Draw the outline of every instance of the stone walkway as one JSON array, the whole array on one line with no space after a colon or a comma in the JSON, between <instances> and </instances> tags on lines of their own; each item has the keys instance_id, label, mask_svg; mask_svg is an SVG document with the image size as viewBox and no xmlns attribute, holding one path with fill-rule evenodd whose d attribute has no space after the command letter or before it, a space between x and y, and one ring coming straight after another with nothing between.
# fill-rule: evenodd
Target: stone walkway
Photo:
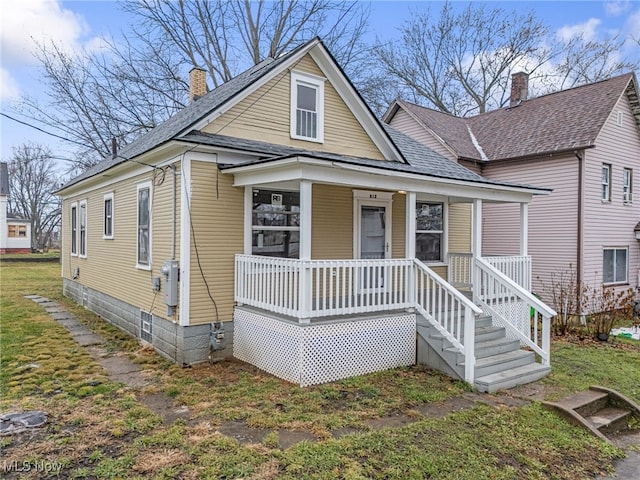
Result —
<instances>
[{"instance_id":1,"label":"stone walkway","mask_svg":"<svg viewBox=\"0 0 640 480\"><path fill-rule=\"evenodd\" d=\"M134 364L125 353L109 353L105 347L107 341L100 335L95 333L77 320L75 316L69 312L57 302L38 295L27 295L26 298L30 299L43 307L52 319L67 329L74 340L81 346L85 347L95 361L103 367L112 381L123 383L132 388L140 388L148 385L149 383L140 366Z\"/></svg>"},{"instance_id":2,"label":"stone walkway","mask_svg":"<svg viewBox=\"0 0 640 480\"><path fill-rule=\"evenodd\" d=\"M107 342L101 335L97 334L81 323L59 303L38 295L27 295L26 298L31 299L45 309L52 319L67 329L74 340L80 345L86 348L94 360L104 368L112 381L123 383L135 390L152 384L141 368L130 360L126 354L121 352L109 353L105 347ZM443 416L456 411L471 408L478 403L515 407L536 399L536 395L526 395L517 397L485 394L468 393L444 403L426 406L420 413L430 416ZM640 453L634 450L640 443L640 434L635 434L618 446L626 451L627 457L615 462L616 472L610 476L600 477L604 480L640 480ZM189 410L185 407L175 407L172 400L162 393L137 395L139 400L161 416L166 423L170 423L177 418L189 418ZM251 428L240 422L222 422L220 433L236 438L241 443L251 443L260 442L269 431ZM290 431L279 431L280 447L286 448L302 440L317 440L314 435L307 432ZM399 414L399 416L381 418L370 422L372 428L401 427L416 420ZM335 432L336 437L353 432L349 429Z\"/></svg>"}]
</instances>

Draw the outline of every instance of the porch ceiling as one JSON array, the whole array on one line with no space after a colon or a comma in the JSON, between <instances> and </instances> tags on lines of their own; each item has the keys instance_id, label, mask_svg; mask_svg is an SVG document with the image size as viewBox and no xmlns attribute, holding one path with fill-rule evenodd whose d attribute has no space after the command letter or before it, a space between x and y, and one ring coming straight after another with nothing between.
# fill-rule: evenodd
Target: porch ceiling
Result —
<instances>
[{"instance_id":1,"label":"porch ceiling","mask_svg":"<svg viewBox=\"0 0 640 480\"><path fill-rule=\"evenodd\" d=\"M302 156L290 156L269 161L226 167L223 171L234 175L234 186L269 186L275 188L296 189L300 180L308 180L314 183L332 184L357 188L413 192L431 195L440 195L448 197L452 203L463 203L479 199L489 202L515 202L530 203L533 195L550 194L548 190L531 187L495 184L489 180L485 183L438 177L394 169L395 165L389 165L390 169L361 165L357 165Z\"/></svg>"}]
</instances>

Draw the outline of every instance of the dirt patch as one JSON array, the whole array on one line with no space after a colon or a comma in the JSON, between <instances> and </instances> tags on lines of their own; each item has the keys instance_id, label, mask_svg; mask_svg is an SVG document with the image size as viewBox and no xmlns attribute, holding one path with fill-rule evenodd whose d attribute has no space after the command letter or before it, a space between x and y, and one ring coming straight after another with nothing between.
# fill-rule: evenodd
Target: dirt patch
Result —
<instances>
[{"instance_id":1,"label":"dirt patch","mask_svg":"<svg viewBox=\"0 0 640 480\"><path fill-rule=\"evenodd\" d=\"M190 410L185 406L175 406L173 400L164 393L150 393L148 394L141 394L137 395L137 400L142 403L155 413L160 416L165 424L170 424L180 419L190 420Z\"/></svg>"},{"instance_id":2,"label":"dirt patch","mask_svg":"<svg viewBox=\"0 0 640 480\"><path fill-rule=\"evenodd\" d=\"M250 428L245 422L227 421L223 421L218 429L221 434L234 438L241 444L252 444L261 443L266 435L272 431L265 429Z\"/></svg>"}]
</instances>

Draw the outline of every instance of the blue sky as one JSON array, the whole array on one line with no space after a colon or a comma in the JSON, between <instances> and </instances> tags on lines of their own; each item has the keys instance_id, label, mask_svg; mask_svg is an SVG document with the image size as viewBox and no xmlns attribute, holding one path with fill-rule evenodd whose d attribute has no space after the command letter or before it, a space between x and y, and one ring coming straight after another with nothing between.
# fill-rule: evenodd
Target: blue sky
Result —
<instances>
[{"instance_id":1,"label":"blue sky","mask_svg":"<svg viewBox=\"0 0 640 480\"><path fill-rule=\"evenodd\" d=\"M38 69L33 59L33 39L53 38L71 49L99 45L99 36L112 35L117 37L122 30L127 28L128 18L120 11L115 1L14 0L0 5L0 47L0 96L2 112L13 115L9 110L10 103L26 92L37 96L41 89ZM559 35L568 36L582 33L593 38L602 38L605 34L619 33L640 38L640 1L624 0L620 1L518 1L484 2L510 10L514 9L524 13L532 10ZM412 9L421 9L431 3L432 11L438 12L442 2L412 1L399 1L373 1L370 23L371 36L386 39L397 35L398 29L409 16ZM0 116L0 135L1 157L4 161L10 157L12 148L29 139L50 146L56 156L69 156L65 150L55 138L47 136ZM640 47L635 46L634 50L627 53L640 58ZM455 2L462 7L469 2Z\"/></svg>"}]
</instances>

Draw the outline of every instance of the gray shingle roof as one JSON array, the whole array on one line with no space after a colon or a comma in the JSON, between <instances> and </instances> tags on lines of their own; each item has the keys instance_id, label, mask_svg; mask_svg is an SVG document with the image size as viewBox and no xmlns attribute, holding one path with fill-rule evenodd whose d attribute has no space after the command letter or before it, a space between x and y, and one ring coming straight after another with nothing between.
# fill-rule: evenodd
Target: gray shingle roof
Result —
<instances>
[{"instance_id":1,"label":"gray shingle roof","mask_svg":"<svg viewBox=\"0 0 640 480\"><path fill-rule=\"evenodd\" d=\"M489 180L442 156L402 133L386 125L385 129L401 151L408 163L349 156L332 153L302 149L288 146L271 144L264 142L193 131L179 139L201 145L206 145L262 154L261 158L241 164L225 165L219 165L222 170L226 169L269 162L284 158L299 156L387 170L428 176L438 178L467 181L485 184L544 190L528 185Z\"/></svg>"},{"instance_id":2,"label":"gray shingle roof","mask_svg":"<svg viewBox=\"0 0 640 480\"><path fill-rule=\"evenodd\" d=\"M65 188L104 171L150 150L171 140L207 115L233 98L255 82L276 68L297 52L316 40L316 38L298 47L289 53L276 59L268 58L204 95L156 127L147 132L120 151L115 159L108 157L93 167L73 179L62 188Z\"/></svg>"},{"instance_id":3,"label":"gray shingle roof","mask_svg":"<svg viewBox=\"0 0 640 480\"><path fill-rule=\"evenodd\" d=\"M473 144L467 128L470 128L489 160L513 158L593 146L597 136L621 95L635 78L632 72L614 78L526 100L516 107L499 109L469 118L456 117L405 102L400 102L455 150L459 158L482 160L481 155Z\"/></svg>"}]
</instances>

